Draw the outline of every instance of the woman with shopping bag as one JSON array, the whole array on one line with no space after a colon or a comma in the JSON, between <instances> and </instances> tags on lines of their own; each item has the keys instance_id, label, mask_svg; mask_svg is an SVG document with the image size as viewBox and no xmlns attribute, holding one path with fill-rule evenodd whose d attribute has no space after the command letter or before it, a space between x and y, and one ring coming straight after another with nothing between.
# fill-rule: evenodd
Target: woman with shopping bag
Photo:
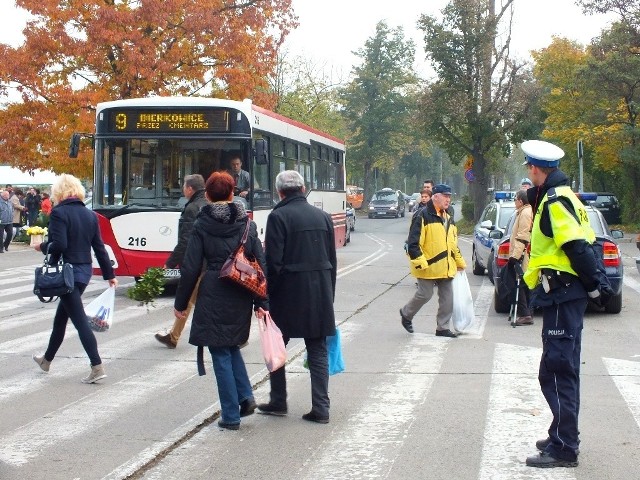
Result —
<instances>
[{"instance_id":1,"label":"woman with shopping bag","mask_svg":"<svg viewBox=\"0 0 640 480\"><path fill-rule=\"evenodd\" d=\"M239 347L248 340L253 310L268 311L268 300L260 297L242 286L225 278L220 278L220 270L229 256L240 244L247 225L247 214L242 204L233 201L234 179L226 172L214 172L205 183L205 194L210 203L202 207L194 224L181 267L181 276L174 304L175 316L184 316L192 293L202 272L192 320L189 343L198 347L198 369L201 376L205 374L203 350L207 346L212 358L221 409L221 419L217 424L223 429L238 430L242 417L253 414L256 406L251 385ZM264 254L255 223L250 221L247 239L244 245L245 255L256 258L264 271Z\"/></svg>"},{"instance_id":2,"label":"woman with shopping bag","mask_svg":"<svg viewBox=\"0 0 640 480\"><path fill-rule=\"evenodd\" d=\"M35 251L49 252L51 264L57 264L60 257L66 263L72 264L74 276L74 288L72 292L61 296L54 318L52 331L47 349L43 355L34 355L33 359L43 371L48 372L51 364L64 339L67 322L71 319L84 349L90 359L91 369L88 376L82 379L82 383L93 383L107 377L98 351L97 342L84 310L81 297L92 276L92 265L91 250L93 250L100 266L104 280L108 280L110 287L116 287L118 283L100 233L96 214L84 206L85 190L79 180L72 175L64 174L57 178L52 187L51 194L55 205L51 212L48 230L48 241L35 245Z\"/></svg>"}]
</instances>

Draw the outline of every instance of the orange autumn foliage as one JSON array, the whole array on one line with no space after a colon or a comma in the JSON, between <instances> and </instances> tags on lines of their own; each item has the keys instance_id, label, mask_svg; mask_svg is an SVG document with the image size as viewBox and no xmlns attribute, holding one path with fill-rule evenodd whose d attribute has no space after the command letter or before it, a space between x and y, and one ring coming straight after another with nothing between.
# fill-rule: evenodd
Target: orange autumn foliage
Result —
<instances>
[{"instance_id":1,"label":"orange autumn foliage","mask_svg":"<svg viewBox=\"0 0 640 480\"><path fill-rule=\"evenodd\" d=\"M97 102L146 96L195 95L235 99L252 98L254 102L267 108L274 108L276 99L268 88L267 77L275 70L277 49L296 22L290 0L248 0L237 2L224 0L90 0L16 0L16 5L33 14L23 33L26 41L16 48L0 43L0 98L7 106L0 111L0 121L4 128L0 132L0 162L26 170L41 168L91 177L93 160L89 142L83 142L79 159L68 159L68 141L73 132L94 133L95 107Z\"/></svg>"}]
</instances>

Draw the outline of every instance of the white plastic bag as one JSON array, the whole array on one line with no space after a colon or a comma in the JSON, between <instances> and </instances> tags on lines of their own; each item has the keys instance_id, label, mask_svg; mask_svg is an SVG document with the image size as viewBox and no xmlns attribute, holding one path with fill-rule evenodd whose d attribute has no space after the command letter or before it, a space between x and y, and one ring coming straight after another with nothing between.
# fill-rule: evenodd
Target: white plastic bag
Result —
<instances>
[{"instance_id":1,"label":"white plastic bag","mask_svg":"<svg viewBox=\"0 0 640 480\"><path fill-rule=\"evenodd\" d=\"M470 326L473 321L475 316L472 296L467 276L465 271L458 271L452 281L453 299L453 307L452 324L454 329L458 331L463 331Z\"/></svg>"},{"instance_id":2,"label":"white plastic bag","mask_svg":"<svg viewBox=\"0 0 640 480\"><path fill-rule=\"evenodd\" d=\"M115 301L115 287L108 287L106 290L85 307L85 313L90 326L94 331L101 332L109 330L112 324Z\"/></svg>"}]
</instances>

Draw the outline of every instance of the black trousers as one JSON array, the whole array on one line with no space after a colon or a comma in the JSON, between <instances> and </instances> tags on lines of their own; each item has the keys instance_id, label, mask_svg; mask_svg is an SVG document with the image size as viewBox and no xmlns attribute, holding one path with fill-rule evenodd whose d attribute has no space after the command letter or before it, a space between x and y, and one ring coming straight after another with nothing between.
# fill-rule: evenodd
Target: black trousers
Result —
<instances>
[{"instance_id":1,"label":"black trousers","mask_svg":"<svg viewBox=\"0 0 640 480\"><path fill-rule=\"evenodd\" d=\"M7 249L13 237L13 224L9 223L10 224L0 224L0 251Z\"/></svg>"},{"instance_id":2,"label":"black trousers","mask_svg":"<svg viewBox=\"0 0 640 480\"><path fill-rule=\"evenodd\" d=\"M70 318L78 333L79 338L83 347L89 358L92 366L100 365L102 363L98 352L97 343L95 336L89 325L82 302L81 296L87 285L76 281L74 291L66 295L61 296L54 318L53 327L48 346L44 356L47 361L53 360L64 339L67 323Z\"/></svg>"},{"instance_id":3,"label":"black trousers","mask_svg":"<svg viewBox=\"0 0 640 480\"><path fill-rule=\"evenodd\" d=\"M587 306L587 299L580 298L562 303L543 307L543 327L542 331L543 351L539 371L539 381L542 392L552 412L553 419L548 431L551 442L546 450L555 458L573 461L577 459L579 444L579 435L578 418L580 406L580 366L581 340L584 314Z\"/></svg>"},{"instance_id":4,"label":"black trousers","mask_svg":"<svg viewBox=\"0 0 640 480\"><path fill-rule=\"evenodd\" d=\"M307 350L307 356L311 382L311 389L312 411L322 417L328 417L330 402L328 394L328 384L329 380L328 367L328 358L326 342L326 337L304 339ZM271 388L270 397L270 403L275 406L285 408L287 407L287 399L285 365L279 369L270 373L270 384ZM289 342L290 338L284 337L285 345Z\"/></svg>"}]
</instances>

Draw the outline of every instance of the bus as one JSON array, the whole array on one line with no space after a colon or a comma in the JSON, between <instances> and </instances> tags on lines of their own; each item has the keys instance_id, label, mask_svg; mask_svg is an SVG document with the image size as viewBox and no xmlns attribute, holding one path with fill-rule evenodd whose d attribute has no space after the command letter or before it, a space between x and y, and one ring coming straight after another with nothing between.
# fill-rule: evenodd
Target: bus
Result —
<instances>
[{"instance_id":1,"label":"bus","mask_svg":"<svg viewBox=\"0 0 640 480\"><path fill-rule=\"evenodd\" d=\"M97 213L103 239L117 275L140 277L151 267L162 267L176 244L179 217L186 200L181 192L185 175L201 174L206 180L213 171L228 170L230 157L240 155L243 169L250 173L250 188L246 197L234 197L234 201L242 202L257 225L260 237L263 242L267 216L280 199L274 187L276 174L285 170L297 170L305 179L307 202L331 214L333 220L337 248L347 242L345 146L343 141L306 125L255 105L249 100L239 101L194 97L155 97L106 102L97 104L94 143L94 173L90 207ZM74 133L70 145L70 157L77 156L82 134ZM166 269L165 277L179 277L179 269ZM94 261L94 273L99 273L98 264Z\"/></svg>"}]
</instances>

